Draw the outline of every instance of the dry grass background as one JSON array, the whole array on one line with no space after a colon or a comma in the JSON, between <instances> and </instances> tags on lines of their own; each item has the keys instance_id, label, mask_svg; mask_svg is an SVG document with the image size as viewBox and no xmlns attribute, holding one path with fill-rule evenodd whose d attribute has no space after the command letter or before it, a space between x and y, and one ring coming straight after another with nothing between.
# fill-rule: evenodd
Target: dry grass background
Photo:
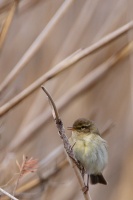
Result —
<instances>
[{"instance_id":1,"label":"dry grass background","mask_svg":"<svg viewBox=\"0 0 133 200\"><path fill-rule=\"evenodd\" d=\"M99 41L103 37L131 21L132 21L132 10L133 2L128 0L109 1L103 0L40 0L24 0L18 1L8 0L4 1L0 0L0 45L1 51L0 62L0 106L1 104L0 113L2 112L2 107L17 95L18 95L48 71L61 61L79 49L84 49ZM44 84L56 102L65 127L72 125L73 121L80 117L84 117L94 120L101 131L111 120L114 125L106 134L104 138L108 141L109 157L109 164L104 172L105 176L108 181L108 186L97 185L89 187L92 200L124 200L133 198L132 190L133 178L132 167L133 169L133 136L132 132L133 128L132 122L133 112L132 106L133 96L133 83L132 32L132 28L127 32L93 53L88 55L50 79ZM5 113L1 114L0 129L0 186L12 194L18 170L16 164L16 159L21 163L23 154L38 159L39 165L38 172L25 176L20 182L16 193L20 199L75 200L83 199L80 189L72 169L65 160L65 156L51 113L50 107L46 98L40 87L41 83L37 89ZM67 4L66 8L56 22L48 31L44 40L31 58L16 75L11 82L7 84L5 88L1 88L3 83L12 70L22 61L22 57L38 36L47 26L51 19L55 20L58 15L55 15L63 4ZM109 68L99 77L89 85L84 79L86 75L89 82L96 74L99 67L98 76L102 71L102 66L109 65ZM110 57L115 57L117 62L110 64ZM117 52L122 51L122 55L118 58ZM85 85L85 88L80 88L82 81ZM131 45L130 48L123 49L127 45ZM75 96L68 100L73 93ZM8 182L13 177L14 179Z\"/></svg>"}]
</instances>

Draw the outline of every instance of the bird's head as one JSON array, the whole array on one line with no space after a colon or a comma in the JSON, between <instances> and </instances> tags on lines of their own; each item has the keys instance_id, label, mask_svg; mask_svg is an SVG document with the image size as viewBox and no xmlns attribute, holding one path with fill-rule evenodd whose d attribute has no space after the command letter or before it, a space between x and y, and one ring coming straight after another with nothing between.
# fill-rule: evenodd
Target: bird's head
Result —
<instances>
[{"instance_id":1,"label":"bird's head","mask_svg":"<svg viewBox=\"0 0 133 200\"><path fill-rule=\"evenodd\" d=\"M87 133L89 134L95 132L97 132L98 131L96 127L95 128L95 124L91 121L87 119L83 118L80 118L78 119L74 122L72 127L68 127L68 130L77 131L78 133L82 133L80 132L84 133L88 134Z\"/></svg>"}]
</instances>

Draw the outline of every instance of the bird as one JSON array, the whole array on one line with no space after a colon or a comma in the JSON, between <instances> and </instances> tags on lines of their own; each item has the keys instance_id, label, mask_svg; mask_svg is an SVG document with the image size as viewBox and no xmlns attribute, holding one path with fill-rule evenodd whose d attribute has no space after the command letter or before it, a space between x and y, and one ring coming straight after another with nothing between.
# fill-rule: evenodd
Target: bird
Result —
<instances>
[{"instance_id":1,"label":"bird","mask_svg":"<svg viewBox=\"0 0 133 200\"><path fill-rule=\"evenodd\" d=\"M99 183L102 184L107 185L107 182L102 173L108 161L107 143L101 136L94 122L90 120L83 118L79 118L74 122L72 127L67 127L69 128L67 129L72 131L72 135L69 139L70 144L73 149L74 154L76 159L83 167L88 178L87 181L87 188L89 188L89 178L92 185Z\"/></svg>"}]
</instances>

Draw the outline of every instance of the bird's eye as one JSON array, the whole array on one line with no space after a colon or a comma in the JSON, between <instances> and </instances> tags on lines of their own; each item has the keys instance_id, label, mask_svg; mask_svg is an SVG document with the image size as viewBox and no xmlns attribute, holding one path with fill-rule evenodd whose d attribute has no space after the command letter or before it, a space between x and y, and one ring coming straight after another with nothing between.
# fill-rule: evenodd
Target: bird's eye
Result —
<instances>
[{"instance_id":1,"label":"bird's eye","mask_svg":"<svg viewBox=\"0 0 133 200\"><path fill-rule=\"evenodd\" d=\"M82 126L81 129L84 130L87 128L84 126Z\"/></svg>"},{"instance_id":2,"label":"bird's eye","mask_svg":"<svg viewBox=\"0 0 133 200\"><path fill-rule=\"evenodd\" d=\"M81 127L81 130L89 129L90 125L85 125Z\"/></svg>"}]
</instances>

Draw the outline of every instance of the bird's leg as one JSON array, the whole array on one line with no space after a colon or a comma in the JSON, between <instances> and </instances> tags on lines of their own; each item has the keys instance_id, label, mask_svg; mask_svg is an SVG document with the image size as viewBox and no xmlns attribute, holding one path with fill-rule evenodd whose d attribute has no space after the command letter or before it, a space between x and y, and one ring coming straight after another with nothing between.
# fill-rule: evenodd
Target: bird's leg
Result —
<instances>
[{"instance_id":1,"label":"bird's leg","mask_svg":"<svg viewBox=\"0 0 133 200\"><path fill-rule=\"evenodd\" d=\"M84 182L84 180L85 170L83 166L82 166L80 162L79 163L80 171ZM85 185L85 182L84 183Z\"/></svg>"},{"instance_id":2,"label":"bird's leg","mask_svg":"<svg viewBox=\"0 0 133 200\"><path fill-rule=\"evenodd\" d=\"M89 173L87 176L87 187L89 191Z\"/></svg>"},{"instance_id":3,"label":"bird's leg","mask_svg":"<svg viewBox=\"0 0 133 200\"><path fill-rule=\"evenodd\" d=\"M85 174L84 169L81 169L81 174L84 181L84 176Z\"/></svg>"},{"instance_id":4,"label":"bird's leg","mask_svg":"<svg viewBox=\"0 0 133 200\"><path fill-rule=\"evenodd\" d=\"M87 173L87 185L85 182L84 177L85 173L85 169L83 168L81 169L81 173L84 183L84 188L83 186L82 190L85 194L89 189L89 175Z\"/></svg>"},{"instance_id":5,"label":"bird's leg","mask_svg":"<svg viewBox=\"0 0 133 200\"><path fill-rule=\"evenodd\" d=\"M87 175L87 186L84 182L85 185L82 189L82 190L85 194L89 189L89 175Z\"/></svg>"},{"instance_id":6,"label":"bird's leg","mask_svg":"<svg viewBox=\"0 0 133 200\"><path fill-rule=\"evenodd\" d=\"M89 175L87 175L87 186L85 183L85 179L84 178L86 171L85 169L80 162L79 160L78 162L78 167L81 173L83 179L84 185L82 189L82 190L85 194L88 190L89 186Z\"/></svg>"}]
</instances>

